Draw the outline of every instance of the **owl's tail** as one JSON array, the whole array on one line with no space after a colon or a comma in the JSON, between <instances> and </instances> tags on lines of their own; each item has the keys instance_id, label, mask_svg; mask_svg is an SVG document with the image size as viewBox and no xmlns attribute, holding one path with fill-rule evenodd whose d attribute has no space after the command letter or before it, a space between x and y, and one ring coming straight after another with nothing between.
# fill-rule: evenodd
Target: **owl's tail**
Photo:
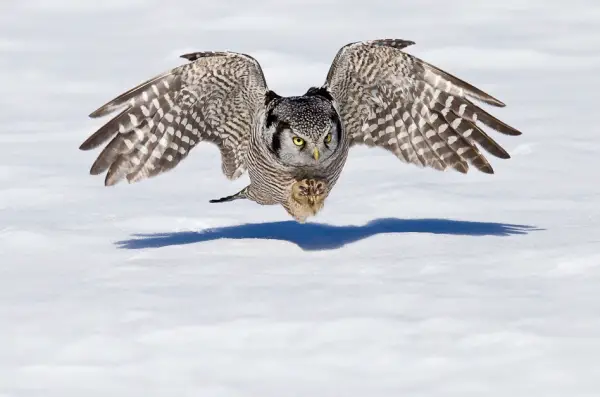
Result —
<instances>
[{"instance_id":1,"label":"owl's tail","mask_svg":"<svg viewBox=\"0 0 600 397\"><path fill-rule=\"evenodd\" d=\"M247 194L249 187L246 187L240 191L239 192L229 196L223 197L222 198L209 200L210 203L218 203L227 202L239 199L248 199L248 195Z\"/></svg>"}]
</instances>

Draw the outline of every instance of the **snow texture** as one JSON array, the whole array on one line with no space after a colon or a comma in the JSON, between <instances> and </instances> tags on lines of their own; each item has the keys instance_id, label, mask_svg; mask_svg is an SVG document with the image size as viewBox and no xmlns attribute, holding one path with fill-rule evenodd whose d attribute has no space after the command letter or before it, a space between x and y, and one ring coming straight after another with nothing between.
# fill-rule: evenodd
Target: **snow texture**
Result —
<instances>
[{"instance_id":1,"label":"snow texture","mask_svg":"<svg viewBox=\"0 0 600 397\"><path fill-rule=\"evenodd\" d=\"M0 16L0 294L0 397L321 396L591 397L600 395L600 146L597 116L600 63L600 4L597 0L415 1L224 1L102 0L3 0ZM409 51L481 87L509 105L490 112L525 132L521 137L494 136L512 154L512 160L491 159L497 174L442 172L405 165L384 150L353 148L345 171L320 216L304 226L291 222L283 210L242 201L216 205L207 200L237 191L247 183L247 176L231 183L221 175L218 149L206 144L198 148L173 171L142 183L104 188L102 178L87 175L97 152L79 152L78 145L106 120L90 120L86 115L111 97L156 74L182 62L177 56L191 50L238 50L255 56L262 64L271 89L290 96L322 83L335 51L350 41L384 37L404 38L418 42Z\"/></svg>"}]
</instances>

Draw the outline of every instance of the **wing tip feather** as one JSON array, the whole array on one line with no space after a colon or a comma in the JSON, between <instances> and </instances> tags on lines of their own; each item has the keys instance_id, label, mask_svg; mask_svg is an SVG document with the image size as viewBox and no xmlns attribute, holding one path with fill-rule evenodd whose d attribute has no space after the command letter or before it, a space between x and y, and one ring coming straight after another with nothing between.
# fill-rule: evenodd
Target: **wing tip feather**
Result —
<instances>
[{"instance_id":1,"label":"wing tip feather","mask_svg":"<svg viewBox=\"0 0 600 397\"><path fill-rule=\"evenodd\" d=\"M201 58L215 57L232 56L245 56L250 58L253 60L255 59L249 56L249 55L232 51L196 51L194 52L186 53L179 56L180 58L185 59L191 62L195 61Z\"/></svg>"},{"instance_id":2,"label":"wing tip feather","mask_svg":"<svg viewBox=\"0 0 600 397\"><path fill-rule=\"evenodd\" d=\"M89 137L87 140L80 144L81 145L77 148L82 151L87 151L93 149L93 147L91 143Z\"/></svg>"},{"instance_id":3,"label":"wing tip feather","mask_svg":"<svg viewBox=\"0 0 600 397\"><path fill-rule=\"evenodd\" d=\"M507 126L510 127L509 132L506 132L504 133L510 136L519 136L523 134L520 130L518 130L513 127Z\"/></svg>"},{"instance_id":4,"label":"wing tip feather","mask_svg":"<svg viewBox=\"0 0 600 397\"><path fill-rule=\"evenodd\" d=\"M458 162L451 167L462 174L467 174L469 170L469 167L467 163L465 162Z\"/></svg>"},{"instance_id":5,"label":"wing tip feather","mask_svg":"<svg viewBox=\"0 0 600 397\"><path fill-rule=\"evenodd\" d=\"M102 160L99 156L90 168L89 173L91 175L99 175L106 171L108 167L104 165L100 164Z\"/></svg>"},{"instance_id":6,"label":"wing tip feather","mask_svg":"<svg viewBox=\"0 0 600 397\"><path fill-rule=\"evenodd\" d=\"M495 156L501 159L511 159L511 157L509 153L505 150L504 150L501 156Z\"/></svg>"},{"instance_id":7,"label":"wing tip feather","mask_svg":"<svg viewBox=\"0 0 600 397\"><path fill-rule=\"evenodd\" d=\"M486 97L483 99L476 96L473 97L477 99L478 99L489 105L501 108L506 107L506 103L494 97L489 94L485 93Z\"/></svg>"},{"instance_id":8,"label":"wing tip feather","mask_svg":"<svg viewBox=\"0 0 600 397\"><path fill-rule=\"evenodd\" d=\"M365 44L377 45L395 48L401 50L408 47L416 44L416 42L411 40L399 39L386 39L378 39L361 42Z\"/></svg>"},{"instance_id":9,"label":"wing tip feather","mask_svg":"<svg viewBox=\"0 0 600 397\"><path fill-rule=\"evenodd\" d=\"M106 176L104 182L104 186L107 187L111 187L115 185L119 182L119 179L115 178L114 179L109 171Z\"/></svg>"},{"instance_id":10,"label":"wing tip feather","mask_svg":"<svg viewBox=\"0 0 600 397\"><path fill-rule=\"evenodd\" d=\"M89 118L99 118L109 114L115 111L116 109L120 107L120 106L113 103L115 101L111 101L95 110L88 115Z\"/></svg>"}]
</instances>

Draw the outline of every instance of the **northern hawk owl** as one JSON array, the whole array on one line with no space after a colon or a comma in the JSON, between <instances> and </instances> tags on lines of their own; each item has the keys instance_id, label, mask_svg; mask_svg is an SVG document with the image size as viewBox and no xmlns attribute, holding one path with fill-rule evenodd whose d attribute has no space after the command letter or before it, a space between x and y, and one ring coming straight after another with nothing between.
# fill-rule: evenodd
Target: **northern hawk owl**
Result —
<instances>
[{"instance_id":1,"label":"northern hawk owl","mask_svg":"<svg viewBox=\"0 0 600 397\"><path fill-rule=\"evenodd\" d=\"M470 165L485 173L492 174L493 170L479 148L499 158L509 158L509 154L476 124L482 124L506 135L520 135L519 131L492 116L475 104L473 99L501 108L504 104L476 87L404 51L413 42L399 39L380 39L347 44L338 51L322 86L311 88L302 96L283 97L269 89L258 61L248 55L235 52L200 52L181 55L189 62L157 76L120 95L90 114L94 118L104 116L117 110L121 111L85 141L79 148L86 151L107 143L90 169L90 173L96 175L106 171L105 186L113 185L124 178L133 182L157 175L173 168L201 141L211 142L220 149L223 172L228 179L236 179L248 170L250 184L236 194L211 201L218 202L247 199L263 205L280 204L299 222L318 212L340 176L350 148L356 145L383 147L404 162L440 170L451 168L466 174Z\"/></svg>"}]
</instances>

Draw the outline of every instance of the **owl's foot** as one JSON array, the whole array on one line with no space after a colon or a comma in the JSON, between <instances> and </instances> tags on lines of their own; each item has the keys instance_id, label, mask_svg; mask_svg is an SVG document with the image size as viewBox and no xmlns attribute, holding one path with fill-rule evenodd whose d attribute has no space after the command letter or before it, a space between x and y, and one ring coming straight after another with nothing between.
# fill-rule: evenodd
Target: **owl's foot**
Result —
<instances>
[{"instance_id":1,"label":"owl's foot","mask_svg":"<svg viewBox=\"0 0 600 397\"><path fill-rule=\"evenodd\" d=\"M324 182L319 180L311 179L304 179L297 182L292 186L292 197L297 201L302 204L307 204L312 206L324 200L326 191Z\"/></svg>"},{"instance_id":2,"label":"owl's foot","mask_svg":"<svg viewBox=\"0 0 600 397\"><path fill-rule=\"evenodd\" d=\"M324 205L325 198L327 197L327 186L324 181L312 179L304 179L293 183L291 191L291 199L288 206L288 211L294 218L300 222L304 222L307 217L316 215L318 211L320 211Z\"/></svg>"}]
</instances>

